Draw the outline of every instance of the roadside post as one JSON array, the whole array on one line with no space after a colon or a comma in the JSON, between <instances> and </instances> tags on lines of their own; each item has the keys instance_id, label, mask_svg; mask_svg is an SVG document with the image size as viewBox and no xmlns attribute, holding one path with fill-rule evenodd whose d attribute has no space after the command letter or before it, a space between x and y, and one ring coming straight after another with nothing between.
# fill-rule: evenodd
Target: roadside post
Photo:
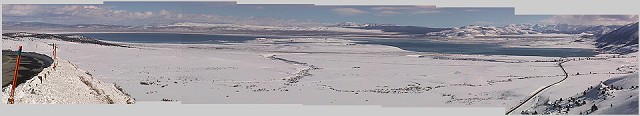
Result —
<instances>
[{"instance_id":1,"label":"roadside post","mask_svg":"<svg viewBox=\"0 0 640 116\"><path fill-rule=\"evenodd\" d=\"M17 82L17 77L19 72L17 71L19 71L19 67L21 60L22 46L19 46L18 54L15 67L14 72L12 83L12 87L9 99L7 100L9 100L9 104L14 104L14 95Z\"/></svg>"},{"instance_id":2,"label":"roadside post","mask_svg":"<svg viewBox=\"0 0 640 116\"><path fill-rule=\"evenodd\" d=\"M54 64L53 68L54 70L57 66L56 60L57 62L56 58L57 60L56 53L56 47L55 43L52 44L53 48L53 59L54 61L53 66Z\"/></svg>"}]
</instances>

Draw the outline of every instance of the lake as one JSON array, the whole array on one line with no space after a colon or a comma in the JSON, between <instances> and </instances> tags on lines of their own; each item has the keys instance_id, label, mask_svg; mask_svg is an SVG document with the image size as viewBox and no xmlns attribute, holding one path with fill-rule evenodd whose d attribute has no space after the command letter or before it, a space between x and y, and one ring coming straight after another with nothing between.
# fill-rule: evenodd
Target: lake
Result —
<instances>
[{"instance_id":1,"label":"lake","mask_svg":"<svg viewBox=\"0 0 640 116\"><path fill-rule=\"evenodd\" d=\"M438 53L461 54L469 54L492 55L503 55L526 56L535 56L558 57L588 57L593 56L599 54L592 49L568 48L526 48L504 47L499 45L493 44L469 44L455 43L437 42L425 40L408 40L404 39L400 40L393 40L371 39L367 39L365 40L358 40L364 42L357 42L360 44L374 44L392 46L405 50L419 52L433 52Z\"/></svg>"},{"instance_id":2,"label":"lake","mask_svg":"<svg viewBox=\"0 0 640 116\"><path fill-rule=\"evenodd\" d=\"M467 44L455 43L437 42L426 40L418 40L396 39L392 40L386 39L357 39L359 44L372 44L392 46L405 50L419 52L429 52L455 54L466 54L489 55L504 55L527 56L565 57L589 57L599 54L591 49L567 48L519 48L505 47L493 44ZM170 43L193 44L209 44L232 43L240 43L262 37L258 36L213 35L197 34L184 34L162 33L80 33L75 35L80 35L101 40L122 42L139 43ZM292 45L296 43L288 43Z\"/></svg>"}]
</instances>

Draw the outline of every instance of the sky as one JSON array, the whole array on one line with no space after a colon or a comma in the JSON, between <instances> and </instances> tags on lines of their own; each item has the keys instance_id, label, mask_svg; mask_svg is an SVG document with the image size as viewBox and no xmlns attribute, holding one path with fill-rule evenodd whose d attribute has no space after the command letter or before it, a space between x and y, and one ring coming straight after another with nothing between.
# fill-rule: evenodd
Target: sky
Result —
<instances>
[{"instance_id":1,"label":"sky","mask_svg":"<svg viewBox=\"0 0 640 116\"><path fill-rule=\"evenodd\" d=\"M345 22L391 24L399 25L435 27L458 27L468 25L493 25L497 26L509 24L539 24L556 23L598 25L626 24L638 21L638 15L518 15L514 15L514 8L507 7L501 8L438 8L434 6L319 6L307 4L237 4L233 2L106 2L102 4L84 5L80 4L58 5L2 5L3 21L22 22L39 22L65 24L107 24L130 25L146 25L167 24L179 22L224 23L262 25L289 26L320 25L327 25Z\"/></svg>"}]
</instances>

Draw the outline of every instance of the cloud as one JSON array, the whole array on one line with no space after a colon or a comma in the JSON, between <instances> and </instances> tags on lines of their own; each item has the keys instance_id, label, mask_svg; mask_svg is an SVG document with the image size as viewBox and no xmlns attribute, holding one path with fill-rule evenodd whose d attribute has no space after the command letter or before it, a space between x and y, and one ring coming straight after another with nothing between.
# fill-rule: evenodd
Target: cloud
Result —
<instances>
[{"instance_id":1,"label":"cloud","mask_svg":"<svg viewBox=\"0 0 640 116\"><path fill-rule=\"evenodd\" d=\"M638 22L638 15L559 15L557 16L553 16L547 19L541 20L540 22L544 23L559 24L557 23L568 24L591 25L622 25L631 23L636 22Z\"/></svg>"},{"instance_id":2,"label":"cloud","mask_svg":"<svg viewBox=\"0 0 640 116\"><path fill-rule=\"evenodd\" d=\"M415 9L418 7L374 7L369 9L373 10L406 10Z\"/></svg>"},{"instance_id":3,"label":"cloud","mask_svg":"<svg viewBox=\"0 0 640 116\"><path fill-rule=\"evenodd\" d=\"M396 6L378 7L374 7L370 8L370 10L379 11L376 15L383 16L393 15L402 14L409 14L407 13L416 14L424 14L437 13L441 13L441 11L437 11L435 6L428 6L424 5L422 6Z\"/></svg>"},{"instance_id":4,"label":"cloud","mask_svg":"<svg viewBox=\"0 0 640 116\"><path fill-rule=\"evenodd\" d=\"M413 12L411 13L415 14L427 14L440 13L444 13L442 11L434 10L422 10Z\"/></svg>"},{"instance_id":5,"label":"cloud","mask_svg":"<svg viewBox=\"0 0 640 116\"><path fill-rule=\"evenodd\" d=\"M496 22L484 21L476 21L478 22L473 22L473 24L480 25L492 25L496 24Z\"/></svg>"},{"instance_id":6,"label":"cloud","mask_svg":"<svg viewBox=\"0 0 640 116\"><path fill-rule=\"evenodd\" d=\"M336 8L331 10L341 15L352 15L363 14L368 13L368 12L361 10L353 8Z\"/></svg>"},{"instance_id":7,"label":"cloud","mask_svg":"<svg viewBox=\"0 0 640 116\"><path fill-rule=\"evenodd\" d=\"M387 10L385 11L381 11L375 15L382 16L388 16L392 15L405 14L403 13L395 11Z\"/></svg>"},{"instance_id":8,"label":"cloud","mask_svg":"<svg viewBox=\"0 0 640 116\"><path fill-rule=\"evenodd\" d=\"M261 25L283 26L288 25L320 25L319 23L311 22L265 18L254 18L234 17L205 14L186 14L164 10L156 11L137 11L117 10L103 7L99 5L68 5L62 6L40 5L3 5L2 13L4 17L13 21L42 21L50 23L72 24L85 23L112 24L144 24L163 23L186 22L224 23L240 24Z\"/></svg>"},{"instance_id":9,"label":"cloud","mask_svg":"<svg viewBox=\"0 0 640 116\"><path fill-rule=\"evenodd\" d=\"M2 7L2 11L3 15L18 16L23 16L37 14L38 12L42 12L42 10L40 6L36 5L7 5L3 4Z\"/></svg>"},{"instance_id":10,"label":"cloud","mask_svg":"<svg viewBox=\"0 0 640 116\"><path fill-rule=\"evenodd\" d=\"M398 11L402 10L407 11L417 10L432 9L436 9L436 7L434 6L421 5L419 6L393 6L377 7L373 7L369 9L371 10L384 11L389 10L393 10Z\"/></svg>"},{"instance_id":11,"label":"cloud","mask_svg":"<svg viewBox=\"0 0 640 116\"><path fill-rule=\"evenodd\" d=\"M91 5L78 5L56 6L50 6L28 5L3 5L3 16L34 17L42 17L57 18L64 17L87 18L92 18L117 19L121 20L130 19L142 19L149 18L155 14L149 11L143 12L131 12L123 10L114 10L101 8L97 6Z\"/></svg>"}]
</instances>

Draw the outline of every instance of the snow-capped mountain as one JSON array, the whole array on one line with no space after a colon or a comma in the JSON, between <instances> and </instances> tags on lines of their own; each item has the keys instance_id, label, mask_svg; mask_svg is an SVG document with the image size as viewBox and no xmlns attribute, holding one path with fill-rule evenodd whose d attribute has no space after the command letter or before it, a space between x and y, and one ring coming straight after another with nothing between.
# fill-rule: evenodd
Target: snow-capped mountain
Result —
<instances>
[{"instance_id":1,"label":"snow-capped mountain","mask_svg":"<svg viewBox=\"0 0 640 116\"><path fill-rule=\"evenodd\" d=\"M78 32L154 32L178 32L201 33L239 34L254 34L258 35L262 34L267 35L337 35L362 34L367 35L385 34L380 30L372 30L351 28L324 26L279 26L261 25L239 24L204 23L192 22L184 22L165 24L161 24L141 26L116 25L96 24L55 24L36 22L3 22L3 28L12 32L26 31L43 30L69 31Z\"/></svg>"},{"instance_id":2,"label":"snow-capped mountain","mask_svg":"<svg viewBox=\"0 0 640 116\"><path fill-rule=\"evenodd\" d=\"M586 25L579 25L559 24L536 24L531 26L532 29L539 32L544 33L554 33L571 34L575 34L586 33L593 34L597 37L612 31L622 26L618 25L606 25L608 26L600 25L596 26Z\"/></svg>"},{"instance_id":3,"label":"snow-capped mountain","mask_svg":"<svg viewBox=\"0 0 640 116\"><path fill-rule=\"evenodd\" d=\"M345 22L343 23L342 23L330 26L328 27L333 27L350 28L354 29L375 30L380 30L385 32L389 32L405 34L419 34L421 35L426 33L435 32L446 30L449 28L433 28L429 27L409 26L402 26L390 24L384 24L368 23L360 24L352 22Z\"/></svg>"},{"instance_id":4,"label":"snow-capped mountain","mask_svg":"<svg viewBox=\"0 0 640 116\"><path fill-rule=\"evenodd\" d=\"M160 25L155 27L158 28L178 27L187 28L188 28L192 30L203 30L201 29L210 30L214 29L219 30L276 30L305 31L322 30L326 30L329 28L321 27L303 27L293 26L289 27L271 26L254 25L234 24L227 24L205 23L201 23L185 22L181 22L179 23L175 23L167 25Z\"/></svg>"},{"instance_id":5,"label":"snow-capped mountain","mask_svg":"<svg viewBox=\"0 0 640 116\"><path fill-rule=\"evenodd\" d=\"M638 50L638 41L639 37L638 32L638 22L635 23L626 25L608 33L603 35L599 38L596 40L597 44L596 43L597 47L610 52L626 54L627 53L637 52Z\"/></svg>"},{"instance_id":6,"label":"snow-capped mountain","mask_svg":"<svg viewBox=\"0 0 640 116\"><path fill-rule=\"evenodd\" d=\"M527 26L521 25L509 25L500 27L492 26L481 26L471 25L469 26L465 26L457 28L451 28L453 29L437 32L428 33L425 35L431 36L452 37L466 37L487 36L508 35L513 35L534 34L542 34L539 32L535 31L531 28Z\"/></svg>"},{"instance_id":7,"label":"snow-capped mountain","mask_svg":"<svg viewBox=\"0 0 640 116\"><path fill-rule=\"evenodd\" d=\"M511 25L499 26L483 26L471 25L438 32L427 33L428 36L453 37L467 37L486 36L509 35L539 34L583 34L581 33L591 34L598 37L615 29L621 27L616 25L606 26L575 25L563 24L509 24Z\"/></svg>"},{"instance_id":8,"label":"snow-capped mountain","mask_svg":"<svg viewBox=\"0 0 640 116\"><path fill-rule=\"evenodd\" d=\"M361 24L353 22L345 22L341 23L330 26L328 27L363 27L380 26L395 26L397 25L389 24L383 24L371 23L367 23Z\"/></svg>"}]
</instances>

